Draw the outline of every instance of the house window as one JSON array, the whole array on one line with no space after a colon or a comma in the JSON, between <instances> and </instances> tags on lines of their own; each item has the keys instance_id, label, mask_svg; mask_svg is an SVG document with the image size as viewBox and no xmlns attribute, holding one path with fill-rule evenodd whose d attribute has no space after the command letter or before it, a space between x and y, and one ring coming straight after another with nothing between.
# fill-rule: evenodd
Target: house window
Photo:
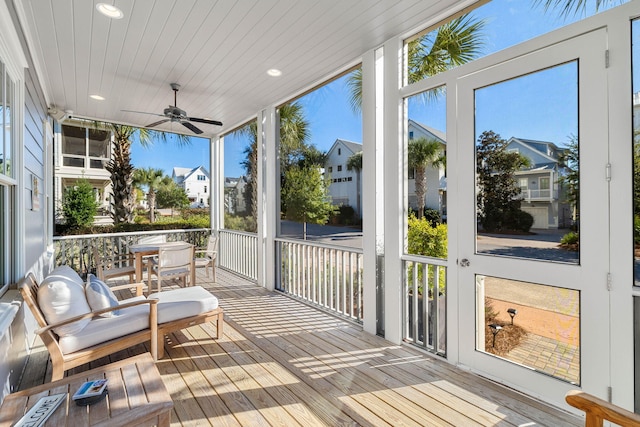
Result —
<instances>
[{"instance_id":1,"label":"house window","mask_svg":"<svg viewBox=\"0 0 640 427\"><path fill-rule=\"evenodd\" d=\"M200 181L205 181L206 179L205 175L197 175L197 180Z\"/></svg>"},{"instance_id":2,"label":"house window","mask_svg":"<svg viewBox=\"0 0 640 427\"><path fill-rule=\"evenodd\" d=\"M13 164L15 160L13 156L15 145L16 134L13 130L19 128L19 111L13 107L17 104L16 83L10 75L4 63L0 59L0 296L6 292L13 277L12 265L14 264L13 255L16 251L14 246L16 241L14 216L15 208L15 184L5 178L14 178Z\"/></svg>"},{"instance_id":3,"label":"house window","mask_svg":"<svg viewBox=\"0 0 640 427\"><path fill-rule=\"evenodd\" d=\"M542 190L546 190L550 189L550 179L547 177L543 177L539 179L540 183L540 187L538 187Z\"/></svg>"},{"instance_id":4,"label":"house window","mask_svg":"<svg viewBox=\"0 0 640 427\"><path fill-rule=\"evenodd\" d=\"M204 193L207 193L207 187L205 184L204 189Z\"/></svg>"},{"instance_id":5,"label":"house window","mask_svg":"<svg viewBox=\"0 0 640 427\"><path fill-rule=\"evenodd\" d=\"M519 187L522 189L527 189L528 187L528 179L526 178L520 178L519 181Z\"/></svg>"},{"instance_id":6,"label":"house window","mask_svg":"<svg viewBox=\"0 0 640 427\"><path fill-rule=\"evenodd\" d=\"M409 133L409 138L410 140L414 139L414 133L415 132L411 131Z\"/></svg>"},{"instance_id":7,"label":"house window","mask_svg":"<svg viewBox=\"0 0 640 427\"><path fill-rule=\"evenodd\" d=\"M85 128L66 125L61 125L61 149L63 160L62 162L63 166L83 168L100 169L104 169L109 160L109 155L111 139L111 135L108 131Z\"/></svg>"},{"instance_id":8,"label":"house window","mask_svg":"<svg viewBox=\"0 0 640 427\"><path fill-rule=\"evenodd\" d=\"M338 155L341 155L341 148L338 148Z\"/></svg>"},{"instance_id":9,"label":"house window","mask_svg":"<svg viewBox=\"0 0 640 427\"><path fill-rule=\"evenodd\" d=\"M329 166L328 168L328 172L331 173L332 173L333 168L331 167L333 166Z\"/></svg>"},{"instance_id":10,"label":"house window","mask_svg":"<svg viewBox=\"0 0 640 427\"><path fill-rule=\"evenodd\" d=\"M342 165L338 165L337 167L337 171L342 171Z\"/></svg>"}]
</instances>

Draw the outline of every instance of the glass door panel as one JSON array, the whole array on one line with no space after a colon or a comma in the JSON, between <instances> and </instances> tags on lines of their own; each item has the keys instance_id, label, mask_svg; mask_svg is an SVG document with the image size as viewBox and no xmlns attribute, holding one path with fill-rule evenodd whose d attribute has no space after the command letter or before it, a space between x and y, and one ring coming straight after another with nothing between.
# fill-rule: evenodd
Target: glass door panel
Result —
<instances>
[{"instance_id":1,"label":"glass door panel","mask_svg":"<svg viewBox=\"0 0 640 427\"><path fill-rule=\"evenodd\" d=\"M549 401L562 402L567 390L581 386L604 399L607 395L609 357L606 343L609 338L609 308L607 286L609 242L607 227L600 226L608 223L608 186L604 172L608 161L606 72L602 58L606 49L606 32L598 30L492 66L458 80L460 190L458 202L461 215L458 243L458 280L460 292L460 362L474 370ZM599 316L581 316L596 311Z\"/></svg>"}]
</instances>

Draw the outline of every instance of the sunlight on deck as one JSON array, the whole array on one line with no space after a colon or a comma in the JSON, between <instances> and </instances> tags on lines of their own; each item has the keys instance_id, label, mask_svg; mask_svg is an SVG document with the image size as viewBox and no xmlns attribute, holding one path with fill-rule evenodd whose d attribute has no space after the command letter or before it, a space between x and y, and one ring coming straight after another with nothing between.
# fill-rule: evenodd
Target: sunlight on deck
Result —
<instances>
[{"instance_id":1,"label":"sunlight on deck","mask_svg":"<svg viewBox=\"0 0 640 427\"><path fill-rule=\"evenodd\" d=\"M565 426L580 425L580 419L452 366L443 360L405 345L399 346L363 332L361 326L328 314L281 294L269 292L226 271L219 270L216 284L198 270L198 283L216 295L225 311L225 332L222 338L216 338L216 324L204 324L173 333L165 339L165 357L156 364L173 399L172 426L213 425L260 426L414 425L443 426L504 425L518 426L525 425ZM101 361L105 363L147 351L149 346L139 346ZM39 377L40 382L50 376L50 368Z\"/></svg>"}]
</instances>

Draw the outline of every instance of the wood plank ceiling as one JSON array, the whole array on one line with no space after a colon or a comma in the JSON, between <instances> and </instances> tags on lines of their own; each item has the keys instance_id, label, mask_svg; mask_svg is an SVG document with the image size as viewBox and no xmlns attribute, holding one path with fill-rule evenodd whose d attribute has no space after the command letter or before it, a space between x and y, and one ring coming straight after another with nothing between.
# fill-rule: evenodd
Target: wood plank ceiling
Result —
<instances>
[{"instance_id":1,"label":"wood plank ceiling","mask_svg":"<svg viewBox=\"0 0 640 427\"><path fill-rule=\"evenodd\" d=\"M223 133L250 119L262 108L285 100L340 71L358 63L363 53L380 45L390 38L419 28L435 17L443 17L451 10L469 4L472 0L377 0L167 0L105 1L122 9L124 17L118 20L109 19L96 11L97 0L15 0L28 41L49 105L62 111L71 110L75 116L143 126L160 118L143 114L121 112L127 110L160 113L173 102L172 81L182 85L177 104L190 115L223 121L223 126L199 125L207 135ZM177 123L167 123L158 129L190 133ZM274 78L265 73L270 68L281 69L282 77ZM105 101L91 100L90 95L101 95Z\"/></svg>"}]
</instances>

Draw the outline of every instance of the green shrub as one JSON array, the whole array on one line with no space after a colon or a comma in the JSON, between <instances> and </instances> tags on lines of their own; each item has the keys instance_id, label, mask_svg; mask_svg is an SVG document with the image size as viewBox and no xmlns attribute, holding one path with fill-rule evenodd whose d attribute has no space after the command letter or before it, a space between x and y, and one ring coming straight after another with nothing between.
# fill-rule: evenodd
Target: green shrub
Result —
<instances>
[{"instance_id":1,"label":"green shrub","mask_svg":"<svg viewBox=\"0 0 640 427\"><path fill-rule=\"evenodd\" d=\"M226 229L242 231L251 232L256 232L258 226L252 216L235 216L225 212L225 219L224 228Z\"/></svg>"},{"instance_id":2,"label":"green shrub","mask_svg":"<svg viewBox=\"0 0 640 427\"><path fill-rule=\"evenodd\" d=\"M408 219L408 231L407 235L408 241L408 254L422 255L439 258L447 258L447 226L444 224L439 224L435 227L431 225L430 221L425 218L418 219L411 214Z\"/></svg>"},{"instance_id":3,"label":"green shrub","mask_svg":"<svg viewBox=\"0 0 640 427\"><path fill-rule=\"evenodd\" d=\"M636 245L640 245L640 215L634 215L634 242Z\"/></svg>"},{"instance_id":4,"label":"green shrub","mask_svg":"<svg viewBox=\"0 0 640 427\"><path fill-rule=\"evenodd\" d=\"M566 234L561 238L561 244L564 245L577 245L579 242L579 234L575 232L570 232Z\"/></svg>"},{"instance_id":5,"label":"green shrub","mask_svg":"<svg viewBox=\"0 0 640 427\"><path fill-rule=\"evenodd\" d=\"M423 217L434 227L441 223L442 223L442 217L439 211L435 209L425 207L423 212L424 216ZM413 216L417 217L417 212L414 208L409 208L409 215L413 215Z\"/></svg>"},{"instance_id":6,"label":"green shrub","mask_svg":"<svg viewBox=\"0 0 640 427\"><path fill-rule=\"evenodd\" d=\"M97 213L97 205L93 191L93 188L87 179L78 179L75 186L67 188L64 194L62 204L62 211L66 226L72 228L86 227L91 225L94 221L94 217Z\"/></svg>"},{"instance_id":7,"label":"green shrub","mask_svg":"<svg viewBox=\"0 0 640 427\"><path fill-rule=\"evenodd\" d=\"M529 213L522 210L516 210L505 224L508 228L519 231L528 232L532 226L534 221L533 216Z\"/></svg>"}]
</instances>

